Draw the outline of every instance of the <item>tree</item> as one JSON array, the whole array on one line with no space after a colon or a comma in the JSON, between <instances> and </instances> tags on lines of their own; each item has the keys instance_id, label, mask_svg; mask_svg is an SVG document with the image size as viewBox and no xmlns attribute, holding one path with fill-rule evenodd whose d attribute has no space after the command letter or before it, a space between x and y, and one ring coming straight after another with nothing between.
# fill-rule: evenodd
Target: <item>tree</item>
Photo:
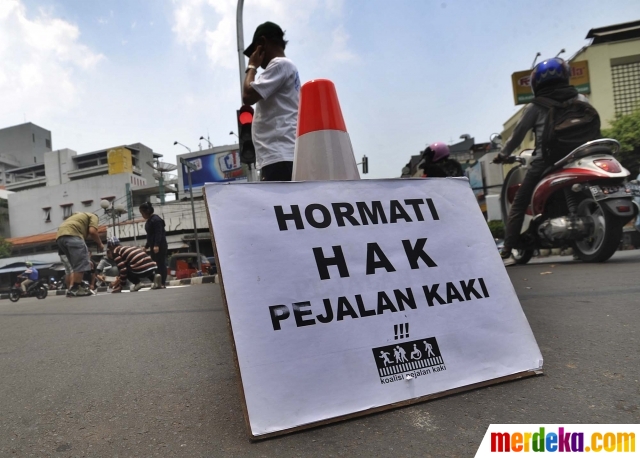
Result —
<instances>
[{"instance_id":1,"label":"tree","mask_svg":"<svg viewBox=\"0 0 640 458\"><path fill-rule=\"evenodd\" d=\"M11 256L12 250L12 244L5 239L1 237L0 238L0 258L6 258Z\"/></svg>"},{"instance_id":2,"label":"tree","mask_svg":"<svg viewBox=\"0 0 640 458\"><path fill-rule=\"evenodd\" d=\"M640 171L640 107L631 114L617 117L611 124L611 128L602 130L602 134L604 138L612 138L618 140L621 145L621 150L619 159L623 166L629 170L634 179Z\"/></svg>"}]
</instances>

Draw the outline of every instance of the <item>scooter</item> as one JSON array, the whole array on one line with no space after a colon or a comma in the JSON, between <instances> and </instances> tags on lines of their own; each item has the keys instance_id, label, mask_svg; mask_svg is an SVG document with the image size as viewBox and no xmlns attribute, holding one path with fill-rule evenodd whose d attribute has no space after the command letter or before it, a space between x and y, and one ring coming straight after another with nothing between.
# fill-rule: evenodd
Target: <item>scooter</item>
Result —
<instances>
[{"instance_id":1,"label":"scooter","mask_svg":"<svg viewBox=\"0 0 640 458\"><path fill-rule=\"evenodd\" d=\"M18 279L15 285L10 289L9 294L9 299L13 302L17 302L22 297L36 297L39 299L45 299L48 294L48 289L46 285L43 280L39 280L30 285L27 289L26 293L22 291L20 280L25 278L18 276Z\"/></svg>"},{"instance_id":2,"label":"scooter","mask_svg":"<svg viewBox=\"0 0 640 458\"><path fill-rule=\"evenodd\" d=\"M630 174L613 156L619 151L620 145L615 139L600 139L585 143L548 168L534 190L531 203L526 213L518 246L511 251L517 264L526 264L537 249L571 247L578 258L586 262L603 262L609 259L617 249L621 241L623 226L638 214L638 210L633 201L633 196L640 196L640 186L637 181L626 182ZM519 163L508 172L503 184L501 196L502 213L505 224L509 210L533 157L533 150L524 150L519 155L511 156L506 163Z\"/></svg>"}]
</instances>

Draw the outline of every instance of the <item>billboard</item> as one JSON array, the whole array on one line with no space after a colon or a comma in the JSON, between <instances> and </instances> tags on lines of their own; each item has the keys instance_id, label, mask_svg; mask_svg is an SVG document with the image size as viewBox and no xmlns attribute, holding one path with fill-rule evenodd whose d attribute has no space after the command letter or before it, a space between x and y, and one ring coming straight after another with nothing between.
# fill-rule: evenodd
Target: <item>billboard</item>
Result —
<instances>
[{"instance_id":1,"label":"billboard","mask_svg":"<svg viewBox=\"0 0 640 458\"><path fill-rule=\"evenodd\" d=\"M211 153L185 159L195 165L196 169L191 172L192 183L194 188L202 187L205 183L216 182L246 181L247 177L245 171L242 166L238 149L216 153ZM182 174L184 186L184 191L189 190L187 169L183 164L182 169Z\"/></svg>"},{"instance_id":2,"label":"billboard","mask_svg":"<svg viewBox=\"0 0 640 458\"><path fill-rule=\"evenodd\" d=\"M530 83L530 77L532 70L524 70L512 73L512 83L514 95L514 101L516 105L530 103L534 98ZM570 84L576 87L579 93L586 94L590 93L590 85L588 61L570 62L571 73Z\"/></svg>"}]
</instances>

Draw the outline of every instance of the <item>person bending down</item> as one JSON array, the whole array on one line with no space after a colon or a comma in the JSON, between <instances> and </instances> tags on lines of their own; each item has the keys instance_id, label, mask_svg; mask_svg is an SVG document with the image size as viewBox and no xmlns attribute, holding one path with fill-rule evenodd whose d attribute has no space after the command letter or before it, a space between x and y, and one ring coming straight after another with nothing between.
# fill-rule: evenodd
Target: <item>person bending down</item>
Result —
<instances>
[{"instance_id":1,"label":"person bending down","mask_svg":"<svg viewBox=\"0 0 640 458\"><path fill-rule=\"evenodd\" d=\"M139 247L127 246L121 246L118 238L110 238L107 242L107 257L115 262L119 270L119 276L112 285L112 293L119 293L122 289L122 285L129 281L134 285L130 291L139 291L143 286L141 279L148 279L153 282L152 289L157 289L161 288L161 276L156 273L157 265L145 251Z\"/></svg>"}]
</instances>

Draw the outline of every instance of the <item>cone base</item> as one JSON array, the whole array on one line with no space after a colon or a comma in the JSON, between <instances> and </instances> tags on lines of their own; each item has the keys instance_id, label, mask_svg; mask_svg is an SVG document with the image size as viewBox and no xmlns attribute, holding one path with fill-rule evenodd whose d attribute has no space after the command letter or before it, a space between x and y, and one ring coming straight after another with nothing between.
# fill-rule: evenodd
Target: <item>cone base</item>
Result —
<instances>
[{"instance_id":1,"label":"cone base","mask_svg":"<svg viewBox=\"0 0 640 458\"><path fill-rule=\"evenodd\" d=\"M322 130L308 133L300 137L296 140L292 181L349 180L356 180L360 178L348 132L333 130Z\"/></svg>"}]
</instances>

